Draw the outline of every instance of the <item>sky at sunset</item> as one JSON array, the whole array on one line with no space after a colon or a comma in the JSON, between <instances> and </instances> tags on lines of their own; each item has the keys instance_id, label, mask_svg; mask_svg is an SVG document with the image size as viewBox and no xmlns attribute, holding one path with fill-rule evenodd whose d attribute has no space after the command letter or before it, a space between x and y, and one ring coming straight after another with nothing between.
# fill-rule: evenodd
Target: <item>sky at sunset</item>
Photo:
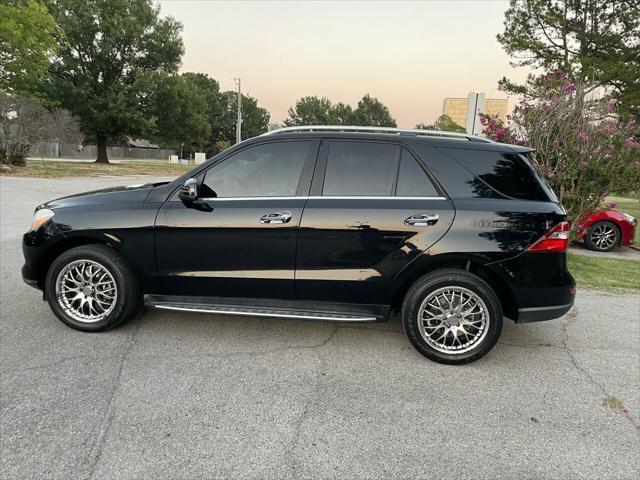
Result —
<instances>
[{"instance_id":1,"label":"sky at sunset","mask_svg":"<svg viewBox=\"0 0 640 480\"><path fill-rule=\"evenodd\" d=\"M432 122L441 114L443 97L465 97L469 91L485 91L488 98L504 98L505 94L497 90L497 80L505 75L516 80L524 80L527 70L510 68L508 57L496 40L496 34L502 31L503 14L509 3L505 0L469 0L390 2L310 1L220 1L160 0L161 15L171 15L182 23L185 48L182 71L203 72L218 80L223 90L234 89L233 77L241 76L243 92L256 97L260 105L270 110L272 121L281 122L287 115L287 110L300 96L315 95L355 105L366 92L377 97L387 105L400 127L410 128L419 122Z\"/></svg>"}]
</instances>

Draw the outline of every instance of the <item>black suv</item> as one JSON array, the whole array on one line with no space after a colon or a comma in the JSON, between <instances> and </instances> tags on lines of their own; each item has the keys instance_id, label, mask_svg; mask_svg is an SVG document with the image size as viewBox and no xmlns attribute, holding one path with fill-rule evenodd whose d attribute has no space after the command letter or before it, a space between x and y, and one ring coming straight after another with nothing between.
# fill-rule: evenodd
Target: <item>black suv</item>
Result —
<instances>
[{"instance_id":1,"label":"black suv","mask_svg":"<svg viewBox=\"0 0 640 480\"><path fill-rule=\"evenodd\" d=\"M471 362L485 355L498 341L504 315L518 323L552 319L565 314L574 303L575 283L567 268L568 225L563 207L528 159L529 149L470 136L440 132L359 127L294 127L276 130L231 147L174 182L112 188L58 199L37 207L31 229L24 237L24 281L42 290L54 313L68 326L85 331L102 331L115 327L133 315L141 304L169 310L351 322L384 322L392 309L400 309L405 331L418 351L432 360L450 364Z\"/></svg>"}]
</instances>

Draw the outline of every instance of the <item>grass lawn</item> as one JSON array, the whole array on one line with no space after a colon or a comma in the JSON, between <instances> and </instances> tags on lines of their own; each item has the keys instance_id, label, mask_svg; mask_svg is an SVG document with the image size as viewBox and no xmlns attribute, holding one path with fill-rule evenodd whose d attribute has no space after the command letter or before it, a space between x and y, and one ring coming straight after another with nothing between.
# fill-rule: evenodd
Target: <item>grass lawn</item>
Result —
<instances>
[{"instance_id":1,"label":"grass lawn","mask_svg":"<svg viewBox=\"0 0 640 480\"><path fill-rule=\"evenodd\" d=\"M579 287L585 287L620 292L636 292L640 291L640 261L624 259L601 258L569 253L568 258L569 270L574 277Z\"/></svg>"},{"instance_id":2,"label":"grass lawn","mask_svg":"<svg viewBox=\"0 0 640 480\"><path fill-rule=\"evenodd\" d=\"M168 161L123 161L106 165L102 164L79 162L48 161L28 160L25 167L11 167L11 171L2 171L2 175L14 176L50 178L72 176L111 176L134 175L179 176L192 169L194 165L169 164Z\"/></svg>"},{"instance_id":3,"label":"grass lawn","mask_svg":"<svg viewBox=\"0 0 640 480\"><path fill-rule=\"evenodd\" d=\"M630 214L637 218L640 218L640 196L633 198L611 196L606 198L606 205L612 203L616 203L616 209L622 212ZM634 242L636 246L640 245L640 228L637 228L635 233Z\"/></svg>"}]
</instances>

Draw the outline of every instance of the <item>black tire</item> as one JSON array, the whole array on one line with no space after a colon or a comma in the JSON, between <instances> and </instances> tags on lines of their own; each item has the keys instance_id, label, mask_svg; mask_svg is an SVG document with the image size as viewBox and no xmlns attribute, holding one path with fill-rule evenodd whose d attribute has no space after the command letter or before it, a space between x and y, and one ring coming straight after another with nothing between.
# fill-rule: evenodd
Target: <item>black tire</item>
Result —
<instances>
[{"instance_id":1,"label":"black tire","mask_svg":"<svg viewBox=\"0 0 640 480\"><path fill-rule=\"evenodd\" d=\"M606 252L611 250L620 244L621 234L619 227L615 223L608 221L599 221L590 226L584 236L585 246L591 250L601 252ZM597 242L598 242L596 235L601 235L605 232L611 232L607 235L606 244L599 246Z\"/></svg>"},{"instance_id":2,"label":"black tire","mask_svg":"<svg viewBox=\"0 0 640 480\"><path fill-rule=\"evenodd\" d=\"M424 276L417 280L410 288L404 298L402 308L402 320L405 331L410 341L419 352L428 358L439 363L448 364L464 364L476 361L485 355L494 347L502 331L503 315L501 304L493 289L483 280L475 274L463 270L451 269L442 269ZM427 299L429 295L446 287L455 287L464 292L472 292L485 304L485 317L488 321L481 333L477 333L479 339L469 345L469 350L465 352L453 353L446 353L437 349L427 341L420 331L418 317L422 303ZM450 334L451 342L453 343L453 333ZM455 323L456 330L461 323Z\"/></svg>"},{"instance_id":3,"label":"black tire","mask_svg":"<svg viewBox=\"0 0 640 480\"><path fill-rule=\"evenodd\" d=\"M113 249L103 245L93 244L73 248L64 252L55 259L48 270L45 281L45 296L54 314L64 323L72 328L87 332L97 332L109 330L123 323L136 313L141 304L141 297L137 279L123 257ZM108 272L115 283L115 301L111 303L112 307L105 312L104 318L94 321L83 321L76 318L65 309L59 300L56 291L56 284L60 272L68 266L81 261L87 261L97 266L93 268L102 267Z\"/></svg>"}]
</instances>

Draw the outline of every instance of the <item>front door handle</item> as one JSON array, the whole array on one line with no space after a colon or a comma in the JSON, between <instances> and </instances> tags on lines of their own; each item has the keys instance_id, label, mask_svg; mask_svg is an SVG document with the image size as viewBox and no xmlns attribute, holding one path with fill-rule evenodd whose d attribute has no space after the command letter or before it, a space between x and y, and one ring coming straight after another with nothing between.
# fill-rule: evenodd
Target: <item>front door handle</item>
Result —
<instances>
[{"instance_id":1,"label":"front door handle","mask_svg":"<svg viewBox=\"0 0 640 480\"><path fill-rule=\"evenodd\" d=\"M430 226L436 224L439 218L438 214L422 213L413 215L405 219L404 224L408 226L414 226L419 227Z\"/></svg>"},{"instance_id":2,"label":"front door handle","mask_svg":"<svg viewBox=\"0 0 640 480\"><path fill-rule=\"evenodd\" d=\"M291 220L292 214L288 211L284 211L282 212L275 212L266 214L260 217L260 222L264 224L282 224L287 223Z\"/></svg>"}]
</instances>

